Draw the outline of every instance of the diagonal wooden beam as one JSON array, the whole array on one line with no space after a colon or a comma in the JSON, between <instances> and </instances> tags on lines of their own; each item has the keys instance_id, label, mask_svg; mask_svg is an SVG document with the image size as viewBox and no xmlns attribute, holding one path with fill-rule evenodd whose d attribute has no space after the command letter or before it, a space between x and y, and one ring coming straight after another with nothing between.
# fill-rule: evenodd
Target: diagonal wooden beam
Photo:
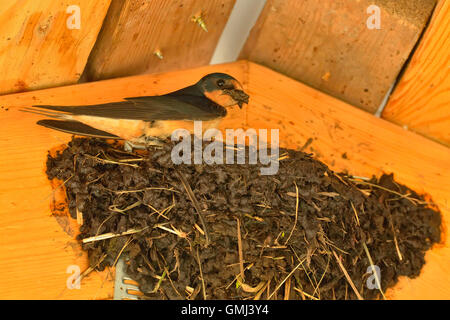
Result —
<instances>
[{"instance_id":1,"label":"diagonal wooden beam","mask_svg":"<svg viewBox=\"0 0 450 320\"><path fill-rule=\"evenodd\" d=\"M48 0L40 1L0 1L0 75L0 94L27 91L76 83L82 74L109 7L111 0L101 0L97 1L85 0L64 0L60 1Z\"/></svg>"},{"instance_id":2,"label":"diagonal wooden beam","mask_svg":"<svg viewBox=\"0 0 450 320\"><path fill-rule=\"evenodd\" d=\"M406 70L384 109L382 116L384 118L446 145L450 147L450 74L449 70L450 52L450 1L441 0L438 5L431 21L423 38Z\"/></svg>"}]
</instances>

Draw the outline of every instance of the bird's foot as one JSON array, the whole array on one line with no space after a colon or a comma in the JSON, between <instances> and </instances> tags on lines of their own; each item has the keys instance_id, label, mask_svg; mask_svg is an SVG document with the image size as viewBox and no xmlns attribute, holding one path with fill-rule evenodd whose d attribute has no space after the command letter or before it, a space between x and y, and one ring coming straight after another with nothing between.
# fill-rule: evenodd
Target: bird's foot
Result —
<instances>
[{"instance_id":1,"label":"bird's foot","mask_svg":"<svg viewBox=\"0 0 450 320\"><path fill-rule=\"evenodd\" d=\"M164 144L162 140L158 138L152 137L145 137L145 144L147 147L150 146L155 146L160 147Z\"/></svg>"},{"instance_id":2,"label":"bird's foot","mask_svg":"<svg viewBox=\"0 0 450 320\"><path fill-rule=\"evenodd\" d=\"M134 143L129 141L125 141L124 145L124 149L126 152L133 153L133 150L136 149L145 150L146 148L146 146L141 144Z\"/></svg>"},{"instance_id":3,"label":"bird's foot","mask_svg":"<svg viewBox=\"0 0 450 320\"><path fill-rule=\"evenodd\" d=\"M160 139L152 137L143 137L133 142L129 141L125 141L124 146L124 150L127 152L133 152L133 149L137 149L144 150L148 149L148 147L160 147L165 143Z\"/></svg>"}]
</instances>

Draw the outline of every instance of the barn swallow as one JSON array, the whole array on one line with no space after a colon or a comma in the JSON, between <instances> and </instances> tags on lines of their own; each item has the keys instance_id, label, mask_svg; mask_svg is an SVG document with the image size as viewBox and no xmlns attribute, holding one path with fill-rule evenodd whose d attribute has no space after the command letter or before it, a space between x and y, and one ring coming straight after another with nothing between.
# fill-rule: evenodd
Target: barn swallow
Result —
<instances>
[{"instance_id":1,"label":"barn swallow","mask_svg":"<svg viewBox=\"0 0 450 320\"><path fill-rule=\"evenodd\" d=\"M243 104L248 103L249 97L243 90L242 86L235 78L223 73L213 73L205 76L195 84L179 90L160 96L147 96L126 98L122 101L95 105L75 106L62 106L38 105L22 109L22 111L35 113L53 118L40 120L36 124L49 128L76 135L109 139L125 140L131 146L136 148L148 145L152 141L163 140L171 135L175 129L186 129L193 133L194 129L194 121L203 121L203 130L216 127L222 118L227 115L227 108L237 106L242 109Z\"/></svg>"}]
</instances>

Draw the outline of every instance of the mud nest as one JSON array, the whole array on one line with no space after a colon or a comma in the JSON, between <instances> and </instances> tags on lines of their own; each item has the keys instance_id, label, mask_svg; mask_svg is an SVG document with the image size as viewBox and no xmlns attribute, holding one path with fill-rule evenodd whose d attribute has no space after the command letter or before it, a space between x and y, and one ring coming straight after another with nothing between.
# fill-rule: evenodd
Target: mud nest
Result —
<instances>
[{"instance_id":1,"label":"mud nest","mask_svg":"<svg viewBox=\"0 0 450 320\"><path fill-rule=\"evenodd\" d=\"M260 165L174 165L170 156L173 145L169 143L158 149L153 149L144 154L125 153L121 146L94 139L73 139L64 150L47 157L47 178L65 181L69 210L73 218L82 215L83 221L78 238L88 254L91 266L100 271L115 264L121 255L128 257L127 274L138 282L145 299L358 299L377 299L402 276L417 277L424 263L425 251L440 240L441 215L437 209L414 191L394 181L392 175L384 175L379 179L364 180L333 172L323 163L300 151L280 150L279 172L274 175L260 175ZM101 241L98 237L105 234L115 236Z\"/></svg>"}]
</instances>

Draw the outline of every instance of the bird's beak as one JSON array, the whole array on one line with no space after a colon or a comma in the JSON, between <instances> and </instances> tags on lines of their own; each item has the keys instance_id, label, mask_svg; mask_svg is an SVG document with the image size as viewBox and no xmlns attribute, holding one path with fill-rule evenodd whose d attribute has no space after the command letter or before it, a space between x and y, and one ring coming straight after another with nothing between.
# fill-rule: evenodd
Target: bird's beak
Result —
<instances>
[{"instance_id":1,"label":"bird's beak","mask_svg":"<svg viewBox=\"0 0 450 320\"><path fill-rule=\"evenodd\" d=\"M224 89L209 91L205 90L203 94L210 100L215 102L223 107L231 107L237 105L242 109L244 103L248 104L249 97L243 90L242 85L238 81L232 80L233 88L231 89Z\"/></svg>"},{"instance_id":2,"label":"bird's beak","mask_svg":"<svg viewBox=\"0 0 450 320\"><path fill-rule=\"evenodd\" d=\"M248 104L249 98L249 96L245 93L241 84L236 80L233 80L231 81L234 86L233 94L232 95L233 99L237 101L237 105L238 105L241 110L242 108L244 103L247 104Z\"/></svg>"}]
</instances>

